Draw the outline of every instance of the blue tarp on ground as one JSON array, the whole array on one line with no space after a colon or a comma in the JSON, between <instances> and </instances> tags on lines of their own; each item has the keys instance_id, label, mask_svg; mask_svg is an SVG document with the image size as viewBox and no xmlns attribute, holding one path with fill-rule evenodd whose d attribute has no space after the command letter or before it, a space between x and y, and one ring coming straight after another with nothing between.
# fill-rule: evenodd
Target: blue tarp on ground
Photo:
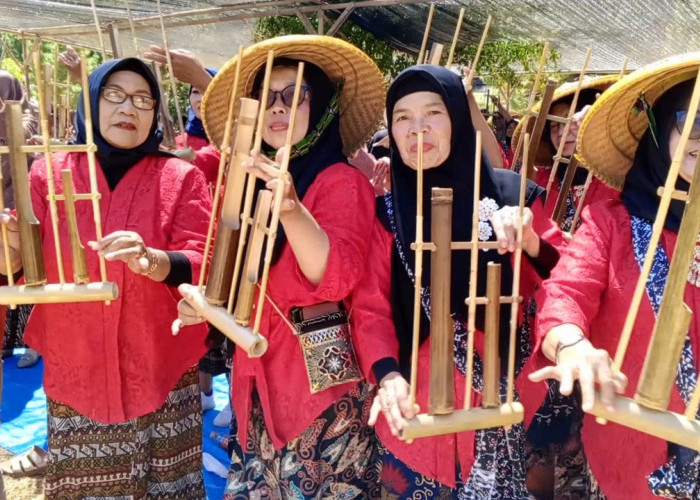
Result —
<instances>
[{"instance_id":1,"label":"blue tarp on ground","mask_svg":"<svg viewBox=\"0 0 700 500\"><path fill-rule=\"evenodd\" d=\"M47 449L46 400L42 385L43 361L30 368L18 369L16 364L24 349L17 349L14 356L4 360L2 399L0 410L0 446L16 454L24 452L32 445ZM228 383L224 374L214 378L214 390L216 409L206 412L203 419L203 450L213 456L227 468L230 462L226 452L208 436L213 432L228 434L228 429L213 427L213 421L218 412L228 403ZM208 500L218 500L222 498L226 480L205 470L204 476Z\"/></svg>"}]
</instances>

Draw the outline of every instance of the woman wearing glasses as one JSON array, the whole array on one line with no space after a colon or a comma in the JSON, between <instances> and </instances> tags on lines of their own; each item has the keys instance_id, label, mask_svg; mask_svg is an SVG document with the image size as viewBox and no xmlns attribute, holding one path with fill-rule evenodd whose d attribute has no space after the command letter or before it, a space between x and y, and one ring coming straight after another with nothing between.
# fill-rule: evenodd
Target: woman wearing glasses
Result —
<instances>
[{"instance_id":1,"label":"woman wearing glasses","mask_svg":"<svg viewBox=\"0 0 700 500\"><path fill-rule=\"evenodd\" d=\"M240 64L239 96L261 97L265 61L269 49L276 55L269 84L262 136L262 151L248 162L248 170L260 179L257 189L273 189L281 180L277 168L291 127L291 151L281 211L260 330L271 346L261 358L251 358L237 348L233 364L232 389L233 412L237 422L231 467L225 499L278 498L379 498L379 462L373 430L367 425L373 394L370 384L359 379L371 377L372 363L390 355L393 340L390 307L378 291L374 273L368 266L374 253L374 191L363 173L347 164L347 157L370 136L382 116L385 86L376 64L357 48L336 38L320 36L287 36L259 43L224 65L208 88L204 98L204 124L214 144L220 143L233 80ZM306 62L295 124L289 122L299 60ZM185 324L200 321L183 300L180 306L180 318ZM313 342L309 331L334 338L323 350Z\"/></svg>"},{"instance_id":2,"label":"woman wearing glasses","mask_svg":"<svg viewBox=\"0 0 700 500\"><path fill-rule=\"evenodd\" d=\"M649 243L659 204L658 188L664 185L685 123L700 56L696 53L661 61L639 70L614 85L592 108L582 124L578 140L578 148L587 166L603 181L621 190L621 199L595 203L585 209L582 225L548 280L543 283L537 333L541 341L540 355L556 363L529 376L534 382L549 378L560 380L560 393L570 395L575 379L580 383L583 411L591 410L595 385L599 386L601 402L612 410L614 393L632 397L637 386L665 286L685 203L679 200L672 201L625 359L620 373L613 370L610 355L615 353ZM612 424L599 426L590 414L585 414L582 439L590 470L577 498L640 499L661 496L667 498L698 498L700 457L696 452L628 428ZM700 249L698 245L688 275L684 301L694 312L678 369L669 410L683 413L697 381L700 326L696 318L700 307ZM675 189L687 191L696 166L700 142L700 120L696 120L681 158L681 170Z\"/></svg>"},{"instance_id":3,"label":"woman wearing glasses","mask_svg":"<svg viewBox=\"0 0 700 500\"><path fill-rule=\"evenodd\" d=\"M201 457L201 410L196 363L206 351L203 326L193 327L191 334L173 338L170 331L171 318L177 313L174 287L199 274L211 202L203 174L192 165L157 150L161 138L155 111L160 98L157 82L144 62L132 58L112 60L98 67L88 78L94 139L97 146L97 176L104 237L96 241L91 203L76 203L78 226L82 241L88 241L87 264L92 281L99 281L98 253L107 260L107 277L118 285L120 298L109 305L97 302L36 305L26 329L26 338L45 358L44 386L48 399L48 433L50 460L45 482L46 499L102 498L205 499ZM48 282L59 282L47 195L47 166L44 158L31 166L30 179L33 207L40 225ZM71 170L76 193L89 192L88 159L86 153L55 153L51 158L57 193L62 194L61 169ZM7 212L1 217L9 225L13 270L21 269L16 219ZM63 256L71 255L64 212L59 203L59 223ZM79 106L76 122L79 144L86 141L85 110ZM63 262L67 277L72 273L70 262ZM3 255L0 271L6 274Z\"/></svg>"}]
</instances>

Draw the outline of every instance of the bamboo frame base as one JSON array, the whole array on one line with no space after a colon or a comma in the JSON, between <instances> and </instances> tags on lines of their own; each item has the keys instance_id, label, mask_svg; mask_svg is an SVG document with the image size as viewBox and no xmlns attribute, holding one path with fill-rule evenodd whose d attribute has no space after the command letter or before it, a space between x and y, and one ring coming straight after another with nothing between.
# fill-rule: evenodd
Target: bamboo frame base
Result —
<instances>
[{"instance_id":1,"label":"bamboo frame base","mask_svg":"<svg viewBox=\"0 0 700 500\"><path fill-rule=\"evenodd\" d=\"M590 413L607 421L613 422L665 440L670 441L700 452L700 421L689 419L683 415L668 411L660 411L649 409L641 405L633 399L619 396L615 398L615 412L609 412L600 401L600 394L596 390L594 406Z\"/></svg>"},{"instance_id":2,"label":"bamboo frame base","mask_svg":"<svg viewBox=\"0 0 700 500\"><path fill-rule=\"evenodd\" d=\"M95 302L116 300L119 295L116 283L108 282L94 282L86 284L76 284L72 283L60 284L50 284L38 286L23 285L7 286L0 287L0 305L48 304L56 303Z\"/></svg>"},{"instance_id":3,"label":"bamboo frame base","mask_svg":"<svg viewBox=\"0 0 700 500\"><path fill-rule=\"evenodd\" d=\"M401 433L401 438L405 440L470 431L486 428L508 426L524 421L524 409L522 403L514 402L510 404L503 404L495 408L476 408L468 410L457 410L448 415L438 415L420 414L410 420L405 421L406 425Z\"/></svg>"},{"instance_id":4,"label":"bamboo frame base","mask_svg":"<svg viewBox=\"0 0 700 500\"><path fill-rule=\"evenodd\" d=\"M197 313L223 333L228 338L245 351L249 357L254 358L261 357L267 350L268 346L268 342L266 338L259 334L255 334L251 328L239 325L229 313L225 307L214 306L208 302L198 288L190 285L180 285L179 289L181 294L184 292L190 294L192 298L187 300L188 304L195 309Z\"/></svg>"}]
</instances>

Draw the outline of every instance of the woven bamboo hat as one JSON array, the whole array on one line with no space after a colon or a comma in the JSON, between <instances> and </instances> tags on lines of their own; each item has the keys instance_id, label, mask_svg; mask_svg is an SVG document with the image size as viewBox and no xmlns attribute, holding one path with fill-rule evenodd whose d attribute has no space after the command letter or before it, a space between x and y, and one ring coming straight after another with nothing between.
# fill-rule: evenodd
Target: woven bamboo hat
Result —
<instances>
[{"instance_id":1,"label":"woven bamboo hat","mask_svg":"<svg viewBox=\"0 0 700 500\"><path fill-rule=\"evenodd\" d=\"M620 79L618 75L589 78L583 81L581 87L581 91L591 89L596 90L602 93ZM579 81L565 83L559 86L554 92L551 107L552 107L560 100L574 95ZM537 165L550 161L554 153L550 152L548 146L548 142L544 136L539 145L535 161ZM511 143L515 147L518 143L520 136L523 132L523 127L526 121L522 119L514 131ZM541 100L533 106L533 111L539 113L541 106Z\"/></svg>"},{"instance_id":2,"label":"woven bamboo hat","mask_svg":"<svg viewBox=\"0 0 700 500\"><path fill-rule=\"evenodd\" d=\"M585 165L602 181L621 190L626 175L632 165L638 144L648 125L648 119L645 112L632 112L641 94L652 107L657 99L670 88L679 83L693 78L697 75L700 64L700 51L676 56L661 60L641 68L622 79L608 90L594 105L584 119L579 132L577 143L577 150Z\"/></svg>"},{"instance_id":3,"label":"woven bamboo hat","mask_svg":"<svg viewBox=\"0 0 700 500\"><path fill-rule=\"evenodd\" d=\"M242 59L238 93L234 98L237 104L240 98L251 94L255 76L265 64L268 52L274 50L275 57L291 58L312 63L321 68L333 83L344 82L340 100L340 128L345 154L349 156L358 149L363 142L371 137L381 120L385 102L386 86L379 68L364 52L349 43L334 37L315 35L288 35L263 41L244 50ZM222 67L205 92L202 105L203 122L208 136L217 147L221 145L238 61L237 55Z\"/></svg>"}]
</instances>

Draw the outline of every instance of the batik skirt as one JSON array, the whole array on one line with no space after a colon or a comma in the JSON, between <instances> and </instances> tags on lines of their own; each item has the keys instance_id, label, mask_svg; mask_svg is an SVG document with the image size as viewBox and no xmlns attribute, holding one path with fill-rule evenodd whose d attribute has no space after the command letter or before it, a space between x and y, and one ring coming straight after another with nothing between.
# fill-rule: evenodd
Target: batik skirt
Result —
<instances>
[{"instance_id":1,"label":"batik skirt","mask_svg":"<svg viewBox=\"0 0 700 500\"><path fill-rule=\"evenodd\" d=\"M265 426L262 409L258 396L254 393L245 447L241 446L238 439L232 436L233 450L231 466L223 500L264 499L282 500L293 499L380 499L379 481L381 460L378 453L375 432L366 424L374 394L369 385L361 383L339 399L319 416L307 430L280 450L275 450Z\"/></svg>"},{"instance_id":2,"label":"batik skirt","mask_svg":"<svg viewBox=\"0 0 700 500\"><path fill-rule=\"evenodd\" d=\"M197 369L194 367L186 372L168 396L163 406L152 413L119 424L103 424L87 418L68 406L48 398L48 436L50 457L45 482L46 500L66 500L92 498L103 500L193 500L205 498L202 468L202 430L201 407Z\"/></svg>"}]
</instances>

